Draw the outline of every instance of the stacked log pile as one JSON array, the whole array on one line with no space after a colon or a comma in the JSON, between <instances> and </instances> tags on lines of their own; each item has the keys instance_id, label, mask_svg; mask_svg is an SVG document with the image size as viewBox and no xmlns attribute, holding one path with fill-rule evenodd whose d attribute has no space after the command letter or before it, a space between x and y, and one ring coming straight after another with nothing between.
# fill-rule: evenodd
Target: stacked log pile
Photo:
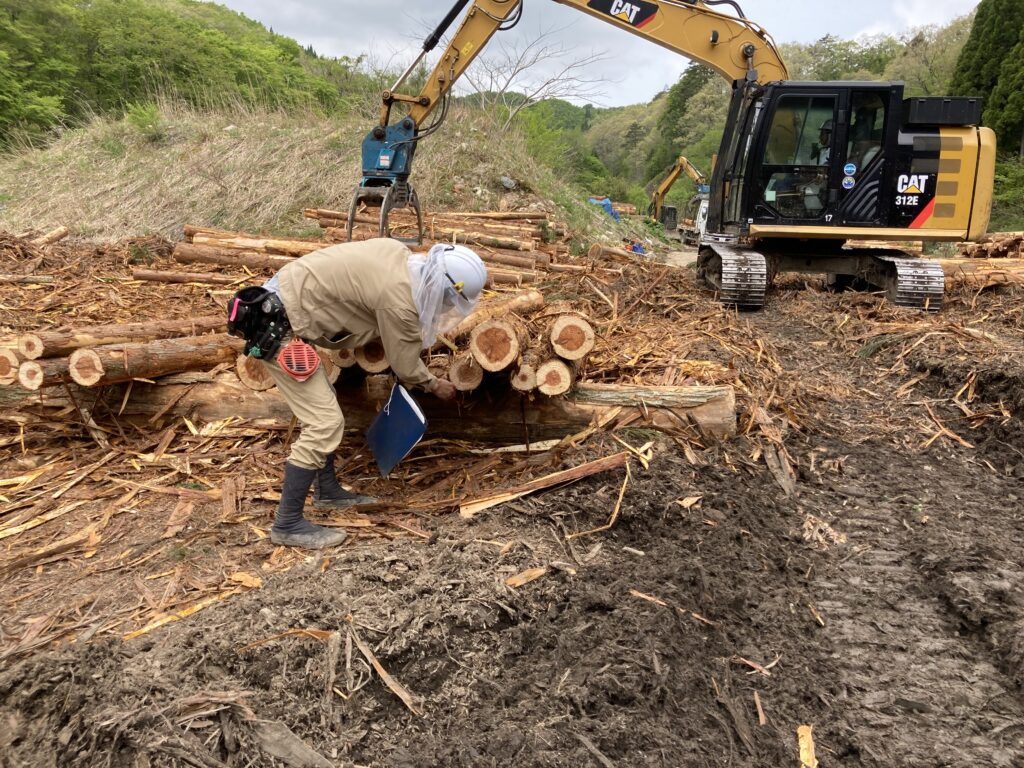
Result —
<instances>
[{"instance_id":1,"label":"stacked log pile","mask_svg":"<svg viewBox=\"0 0 1024 768\"><path fill-rule=\"evenodd\" d=\"M583 272L585 267L571 262L564 227L550 221L547 214L541 211L520 211L516 212L457 212L428 214L424 216L424 240L421 246L410 246L415 250L425 250L437 243L461 243L472 247L487 264L492 284L516 287L533 284L553 273ZM306 209L303 216L317 221L331 242L343 242L347 240L348 213L327 209ZM409 210L391 211L389 222L393 236L405 239L415 239L417 235L416 219ZM360 240L378 236L379 220L373 209L357 212L353 224L353 240Z\"/></svg>"},{"instance_id":2,"label":"stacked log pile","mask_svg":"<svg viewBox=\"0 0 1024 768\"><path fill-rule=\"evenodd\" d=\"M973 242L957 244L962 257L971 258L991 259L998 258L1024 258L1024 232L998 232L987 234Z\"/></svg>"},{"instance_id":3,"label":"stacked log pile","mask_svg":"<svg viewBox=\"0 0 1024 768\"><path fill-rule=\"evenodd\" d=\"M463 394L454 406L421 396L433 427L452 437L494 442L548 439L584 429L594 420L652 423L677 434L724 437L735 432L735 401L732 388L713 381L619 381L591 358L602 336L590 300L546 302L545 294L579 294L580 285L594 291L615 311L617 305L596 286L623 280L624 262L603 258L574 263L565 242L551 242L562 230L541 213L454 214L428 216L428 235L471 244L484 258L494 282L475 314L440 340L425 358L434 374L449 378ZM201 296L203 311L194 305L191 317L175 320L28 328L0 341L0 402L46 406L70 414L85 400L126 418L184 415L208 421L236 417L287 425L292 418L261 361L241 356L241 341L225 335L223 309L229 296L243 284L259 284L283 265L332 241L268 237L187 225L184 240L174 246L171 260L190 271L158 263L130 269L128 283L139 296ZM354 350L319 350L330 381L335 384L350 427L367 426L393 381L385 351L378 342ZM341 213L311 209L329 236L337 236ZM356 237L372 236L377 220L362 214L356 228ZM399 214L391 221L397 230L410 227L411 216ZM140 298L139 307L166 303ZM190 307L170 304L178 314Z\"/></svg>"}]
</instances>

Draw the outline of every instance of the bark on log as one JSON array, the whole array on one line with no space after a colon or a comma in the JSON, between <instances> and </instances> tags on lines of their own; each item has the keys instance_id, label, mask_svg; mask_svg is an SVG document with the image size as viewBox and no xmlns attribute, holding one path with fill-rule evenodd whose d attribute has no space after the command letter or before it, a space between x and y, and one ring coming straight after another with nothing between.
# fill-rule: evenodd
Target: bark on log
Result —
<instances>
[{"instance_id":1,"label":"bark on log","mask_svg":"<svg viewBox=\"0 0 1024 768\"><path fill-rule=\"evenodd\" d=\"M86 387L115 383L138 378L151 378L175 372L210 369L219 363L235 361L242 341L226 334L200 337L172 338L140 343L118 344L75 350L70 359L70 375L75 382Z\"/></svg>"},{"instance_id":2,"label":"bark on log","mask_svg":"<svg viewBox=\"0 0 1024 768\"><path fill-rule=\"evenodd\" d=\"M200 263L224 265L235 267L245 266L254 269L264 269L276 271L287 264L291 263L294 259L289 257L261 254L253 252L238 251L181 242L177 244L172 254L173 259L181 263Z\"/></svg>"},{"instance_id":3,"label":"bark on log","mask_svg":"<svg viewBox=\"0 0 1024 768\"><path fill-rule=\"evenodd\" d=\"M537 368L541 360L539 353L536 349L529 349L523 354L518 366L511 378L510 382L513 389L523 393L530 392L536 389L538 384Z\"/></svg>"},{"instance_id":4,"label":"bark on log","mask_svg":"<svg viewBox=\"0 0 1024 768\"><path fill-rule=\"evenodd\" d=\"M596 341L595 334L592 326L584 317L569 314L555 318L551 324L547 336L555 353L564 359L572 361L578 361L582 359L594 348Z\"/></svg>"},{"instance_id":5,"label":"bark on log","mask_svg":"<svg viewBox=\"0 0 1024 768\"><path fill-rule=\"evenodd\" d=\"M537 390L548 396L555 396L564 394L572 388L575 376L573 369L565 361L558 359L546 359L537 368Z\"/></svg>"},{"instance_id":6,"label":"bark on log","mask_svg":"<svg viewBox=\"0 0 1024 768\"><path fill-rule=\"evenodd\" d=\"M948 281L965 281L972 285L980 287L1003 284L1024 284L1024 259L1008 258L985 259L981 258L948 258L939 260Z\"/></svg>"},{"instance_id":7,"label":"bark on log","mask_svg":"<svg viewBox=\"0 0 1024 768\"><path fill-rule=\"evenodd\" d=\"M513 272L504 272L488 268L487 273L488 276L484 288L492 288L496 285L510 285L518 288L522 287L524 280L523 273ZM536 278L532 278L526 282L533 282Z\"/></svg>"},{"instance_id":8,"label":"bark on log","mask_svg":"<svg viewBox=\"0 0 1024 768\"><path fill-rule=\"evenodd\" d=\"M588 252L588 257L592 259L596 259L609 256L624 257L632 259L640 255L620 248L604 246L598 243L594 243L590 248Z\"/></svg>"},{"instance_id":9,"label":"bark on log","mask_svg":"<svg viewBox=\"0 0 1024 768\"><path fill-rule=\"evenodd\" d=\"M220 285L227 285L240 284L249 279L245 277L239 278L200 272L188 272L162 271L139 269L133 269L132 276L133 280L167 283L200 283Z\"/></svg>"},{"instance_id":10,"label":"bark on log","mask_svg":"<svg viewBox=\"0 0 1024 768\"><path fill-rule=\"evenodd\" d=\"M66 237L70 233L67 227L61 226L36 238L31 239L31 243L38 246L52 244Z\"/></svg>"},{"instance_id":11,"label":"bark on log","mask_svg":"<svg viewBox=\"0 0 1024 768\"><path fill-rule=\"evenodd\" d=\"M372 341L367 344L354 350L354 357L357 364L360 368L370 374L381 373L387 370L390 366L389 362L382 344L378 341Z\"/></svg>"},{"instance_id":12,"label":"bark on log","mask_svg":"<svg viewBox=\"0 0 1024 768\"><path fill-rule=\"evenodd\" d=\"M312 241L260 238L248 236L238 237L224 237L201 233L196 233L192 239L192 243L198 245L205 245L226 249L294 257L302 256L325 247L330 244L322 241Z\"/></svg>"},{"instance_id":13,"label":"bark on log","mask_svg":"<svg viewBox=\"0 0 1024 768\"><path fill-rule=\"evenodd\" d=\"M19 373L19 359L13 350L4 347L0 347L0 385L5 386L12 384L18 379Z\"/></svg>"},{"instance_id":14,"label":"bark on log","mask_svg":"<svg viewBox=\"0 0 1024 768\"><path fill-rule=\"evenodd\" d=\"M273 387L275 383L267 371L264 362L247 355L239 354L236 359L235 372L242 384L254 391L264 391Z\"/></svg>"},{"instance_id":15,"label":"bark on log","mask_svg":"<svg viewBox=\"0 0 1024 768\"><path fill-rule=\"evenodd\" d=\"M18 350L26 360L64 356L80 348L195 335L223 329L226 324L225 316L208 316L191 319L81 327L23 334L18 337Z\"/></svg>"},{"instance_id":16,"label":"bark on log","mask_svg":"<svg viewBox=\"0 0 1024 768\"><path fill-rule=\"evenodd\" d=\"M614 409L621 409L606 428L629 425L646 426L673 434L701 434L722 440L736 432L735 396L732 387L616 387L609 385L581 385L576 392L561 398L525 398L513 390L498 398L467 395L457 403L444 403L427 394L416 398L426 414L432 435L497 444L510 444L558 438L579 432ZM250 420L262 426L288 429L293 415L276 389L256 393L244 386L232 372L225 372L202 384L134 384L122 416L148 419L161 412L170 419L186 416L212 422L232 417ZM381 395L375 398L362 387L339 388L339 402L345 413L347 427L360 433L366 429L376 415ZM61 387L32 392L14 386L0 388L0 404L13 408L24 404L61 410L71 404ZM114 413L119 411L126 391L122 385L106 388L101 396ZM80 401L95 396L71 385ZM382 396L386 398L389 387L385 385Z\"/></svg>"},{"instance_id":17,"label":"bark on log","mask_svg":"<svg viewBox=\"0 0 1024 768\"><path fill-rule=\"evenodd\" d=\"M483 381L484 371L470 353L462 353L454 357L448 371L448 380L455 386L456 390L465 392L477 389Z\"/></svg>"},{"instance_id":18,"label":"bark on log","mask_svg":"<svg viewBox=\"0 0 1024 768\"><path fill-rule=\"evenodd\" d=\"M30 360L22 363L18 370L17 377L19 385L28 391L36 391L43 387L54 386L71 381L68 358L53 358L40 360Z\"/></svg>"},{"instance_id":19,"label":"bark on log","mask_svg":"<svg viewBox=\"0 0 1024 768\"><path fill-rule=\"evenodd\" d=\"M5 274L0 274L0 284L52 284L55 278L50 275L27 275Z\"/></svg>"},{"instance_id":20,"label":"bark on log","mask_svg":"<svg viewBox=\"0 0 1024 768\"><path fill-rule=\"evenodd\" d=\"M357 365L354 350L348 349L322 349L318 348L318 352L327 357L337 368L342 369L350 368Z\"/></svg>"},{"instance_id":21,"label":"bark on log","mask_svg":"<svg viewBox=\"0 0 1024 768\"><path fill-rule=\"evenodd\" d=\"M474 328L485 321L513 313L521 316L525 316L542 308L545 301L544 297L538 290L531 289L494 302L490 302L480 307L445 336L452 341L456 341L471 333Z\"/></svg>"},{"instance_id":22,"label":"bark on log","mask_svg":"<svg viewBox=\"0 0 1024 768\"><path fill-rule=\"evenodd\" d=\"M501 371L507 368L518 358L527 338L525 331L519 324L507 317L489 320L478 325L471 333L469 345L470 353L483 370L493 372Z\"/></svg>"}]
</instances>

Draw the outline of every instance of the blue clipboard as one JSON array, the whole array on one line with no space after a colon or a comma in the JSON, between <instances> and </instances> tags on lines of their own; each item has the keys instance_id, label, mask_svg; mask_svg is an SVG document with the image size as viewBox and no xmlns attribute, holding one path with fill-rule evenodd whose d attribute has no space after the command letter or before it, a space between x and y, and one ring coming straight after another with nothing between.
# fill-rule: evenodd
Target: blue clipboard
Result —
<instances>
[{"instance_id":1,"label":"blue clipboard","mask_svg":"<svg viewBox=\"0 0 1024 768\"><path fill-rule=\"evenodd\" d=\"M387 401L366 432L366 438L377 464L382 477L387 477L396 465L409 454L425 434L427 425L424 413L406 389L399 384L395 384Z\"/></svg>"}]
</instances>

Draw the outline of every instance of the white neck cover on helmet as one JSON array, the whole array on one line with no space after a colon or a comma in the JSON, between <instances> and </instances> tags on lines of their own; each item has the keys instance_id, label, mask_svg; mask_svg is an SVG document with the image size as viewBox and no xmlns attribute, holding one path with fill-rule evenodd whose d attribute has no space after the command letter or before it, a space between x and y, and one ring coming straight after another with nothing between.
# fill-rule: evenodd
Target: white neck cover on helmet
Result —
<instances>
[{"instance_id":1,"label":"white neck cover on helmet","mask_svg":"<svg viewBox=\"0 0 1024 768\"><path fill-rule=\"evenodd\" d=\"M423 348L428 349L435 343L437 336L452 329L475 309L476 300L467 298L458 292L446 273L444 254L451 246L438 244L431 247L427 254L412 254L407 261L413 297L419 317Z\"/></svg>"}]
</instances>

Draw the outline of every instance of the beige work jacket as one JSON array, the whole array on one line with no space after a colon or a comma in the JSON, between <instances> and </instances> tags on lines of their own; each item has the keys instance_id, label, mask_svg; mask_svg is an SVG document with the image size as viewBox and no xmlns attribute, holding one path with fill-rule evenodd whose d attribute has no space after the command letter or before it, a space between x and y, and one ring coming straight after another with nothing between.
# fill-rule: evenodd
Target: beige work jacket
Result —
<instances>
[{"instance_id":1,"label":"beige work jacket","mask_svg":"<svg viewBox=\"0 0 1024 768\"><path fill-rule=\"evenodd\" d=\"M392 239L373 239L329 246L296 259L278 272L280 295L294 333L309 342L336 340L332 346L353 349L380 338L394 374L405 384L429 388L435 379L421 359L422 344L420 323L413 298L407 262L411 252L404 244Z\"/></svg>"}]
</instances>

